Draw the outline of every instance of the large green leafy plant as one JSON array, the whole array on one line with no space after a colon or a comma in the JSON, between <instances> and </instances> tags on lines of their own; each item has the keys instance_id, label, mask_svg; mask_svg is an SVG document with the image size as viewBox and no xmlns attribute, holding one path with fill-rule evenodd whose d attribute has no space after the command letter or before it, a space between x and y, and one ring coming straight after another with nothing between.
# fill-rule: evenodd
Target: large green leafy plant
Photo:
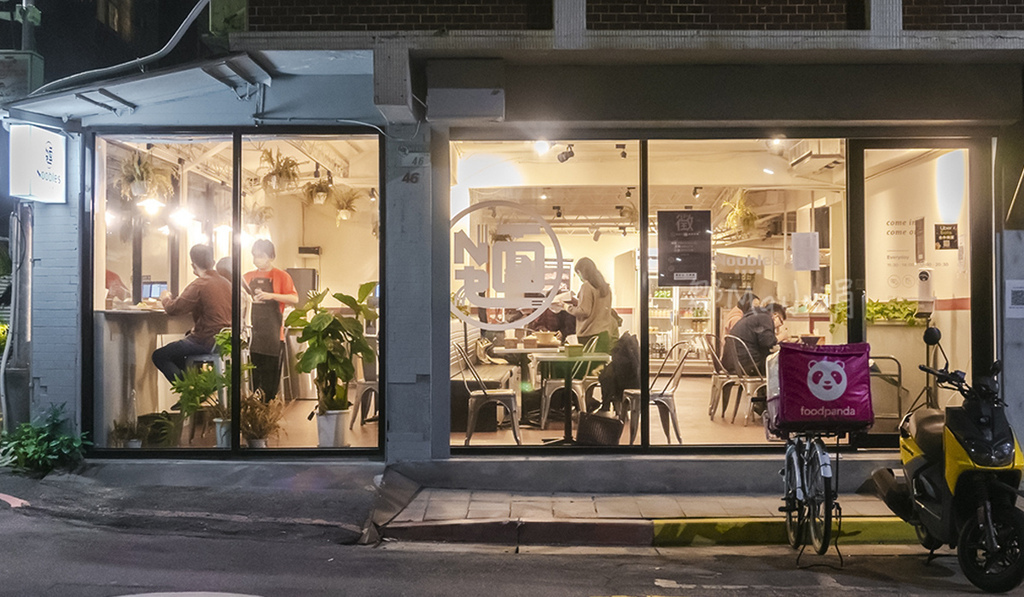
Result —
<instances>
[{"instance_id":1,"label":"large green leafy plant","mask_svg":"<svg viewBox=\"0 0 1024 597\"><path fill-rule=\"evenodd\" d=\"M868 322L888 321L895 322L903 322L911 326L917 325L920 319L917 315L918 305L916 301L905 299L892 299L888 301L879 301L868 299L866 303L865 318ZM832 304L829 309L831 314L830 332L834 332L836 326L847 323L848 306L846 301Z\"/></svg>"},{"instance_id":2,"label":"large green leafy plant","mask_svg":"<svg viewBox=\"0 0 1024 597\"><path fill-rule=\"evenodd\" d=\"M53 405L39 421L21 424L13 432L0 434L0 465L12 467L19 472L40 475L44 475L56 468L72 468L83 460L85 448L91 444L83 434L67 433L67 420L64 414L64 405Z\"/></svg>"},{"instance_id":3,"label":"large green leafy plant","mask_svg":"<svg viewBox=\"0 0 1024 597\"><path fill-rule=\"evenodd\" d=\"M374 362L377 356L364 334L364 323L378 319L378 314L365 302L378 283L372 280L360 286L356 297L340 293L331 295L337 300L352 311L352 316L323 307L322 303L330 291L325 290L312 296L303 306L292 311L285 322L287 326L302 329L298 341L306 344L306 350L299 354L297 369L302 372L315 372L318 397L318 411L322 414L329 410L344 410L348 408L347 383L355 378L355 356L359 356L365 361Z\"/></svg>"}]
</instances>

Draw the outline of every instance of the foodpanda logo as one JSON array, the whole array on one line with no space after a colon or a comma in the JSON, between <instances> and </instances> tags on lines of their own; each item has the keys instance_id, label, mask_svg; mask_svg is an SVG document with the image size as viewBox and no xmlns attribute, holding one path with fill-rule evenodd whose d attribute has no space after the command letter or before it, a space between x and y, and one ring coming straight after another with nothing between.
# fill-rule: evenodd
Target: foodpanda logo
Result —
<instances>
[{"instance_id":1,"label":"foodpanda logo","mask_svg":"<svg viewBox=\"0 0 1024 597\"><path fill-rule=\"evenodd\" d=\"M831 402L842 396L847 387L847 377L843 363L824 360L810 362L807 380L808 388L815 397L822 401Z\"/></svg>"}]
</instances>

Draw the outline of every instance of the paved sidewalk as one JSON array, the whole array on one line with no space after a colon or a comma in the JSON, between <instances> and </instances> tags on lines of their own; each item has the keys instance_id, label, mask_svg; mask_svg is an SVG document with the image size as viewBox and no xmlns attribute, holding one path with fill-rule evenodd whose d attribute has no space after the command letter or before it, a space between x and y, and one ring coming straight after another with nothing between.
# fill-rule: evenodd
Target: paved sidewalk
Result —
<instances>
[{"instance_id":1,"label":"paved sidewalk","mask_svg":"<svg viewBox=\"0 0 1024 597\"><path fill-rule=\"evenodd\" d=\"M514 493L487 491L465 491L422 488L409 503L380 529L384 539L426 541L479 542L505 544L567 544L657 546L709 544L766 544L785 543L784 514L778 511L782 499L775 495L670 495L664 494L630 495L560 493ZM916 543L913 528L894 517L880 500L870 495L840 495L843 517L842 540L851 543Z\"/></svg>"}]
</instances>

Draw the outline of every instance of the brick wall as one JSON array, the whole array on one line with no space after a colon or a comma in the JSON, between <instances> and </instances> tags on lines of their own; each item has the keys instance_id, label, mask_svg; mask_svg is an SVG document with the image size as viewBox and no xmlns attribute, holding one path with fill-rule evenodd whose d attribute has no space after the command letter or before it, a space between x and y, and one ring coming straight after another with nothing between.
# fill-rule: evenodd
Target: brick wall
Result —
<instances>
[{"instance_id":1,"label":"brick wall","mask_svg":"<svg viewBox=\"0 0 1024 597\"><path fill-rule=\"evenodd\" d=\"M553 26L552 0L330 0L249 0L249 29L253 32L298 31L399 31L422 30L550 30Z\"/></svg>"},{"instance_id":2,"label":"brick wall","mask_svg":"<svg viewBox=\"0 0 1024 597\"><path fill-rule=\"evenodd\" d=\"M903 30L1024 30L1024 0L903 0Z\"/></svg>"},{"instance_id":3,"label":"brick wall","mask_svg":"<svg viewBox=\"0 0 1024 597\"><path fill-rule=\"evenodd\" d=\"M593 30L677 29L684 30L840 30L865 28L865 0L587 0L587 28Z\"/></svg>"}]
</instances>

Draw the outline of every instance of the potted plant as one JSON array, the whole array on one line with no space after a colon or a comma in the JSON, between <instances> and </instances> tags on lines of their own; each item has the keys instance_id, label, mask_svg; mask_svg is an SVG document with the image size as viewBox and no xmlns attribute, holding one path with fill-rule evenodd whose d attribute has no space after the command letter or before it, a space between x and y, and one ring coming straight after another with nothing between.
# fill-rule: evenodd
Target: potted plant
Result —
<instances>
[{"instance_id":1,"label":"potted plant","mask_svg":"<svg viewBox=\"0 0 1024 597\"><path fill-rule=\"evenodd\" d=\"M355 203L360 195L359 191L350 187L344 187L342 190L336 187L330 197L336 210L336 226L340 226L341 221L349 219L351 214L356 212Z\"/></svg>"},{"instance_id":2,"label":"potted plant","mask_svg":"<svg viewBox=\"0 0 1024 597\"><path fill-rule=\"evenodd\" d=\"M364 335L364 323L377 319L377 314L367 303L367 299L378 283L372 280L360 286L356 297L337 292L332 296L353 312L351 316L330 310L321 304L330 291L328 289L314 295L304 305L292 311L285 322L287 326L302 329L298 341L308 347L300 354L297 369L302 372L314 372L318 398L318 429L321 447L344 445L344 418L349 408L347 384L355 378L355 356L360 356L364 361L375 362L376 354Z\"/></svg>"},{"instance_id":3,"label":"potted plant","mask_svg":"<svg viewBox=\"0 0 1024 597\"><path fill-rule=\"evenodd\" d=\"M274 192L279 190L296 186L300 177L299 164L295 159L289 156L282 156L280 150L264 149L261 154L260 163L268 168L267 173L261 178L261 184L265 192Z\"/></svg>"},{"instance_id":4,"label":"potted plant","mask_svg":"<svg viewBox=\"0 0 1024 597\"><path fill-rule=\"evenodd\" d=\"M180 396L176 405L183 421L195 417L197 413L205 407L210 407L218 402L217 393L225 386L224 379L215 369L205 367L187 367L171 384L172 391Z\"/></svg>"},{"instance_id":5,"label":"potted plant","mask_svg":"<svg viewBox=\"0 0 1024 597\"><path fill-rule=\"evenodd\" d=\"M737 192L732 201L726 200L722 202L723 206L730 210L726 218L726 224L730 230L739 236L749 236L755 231L758 218L757 214L750 208L746 201L745 194L742 190Z\"/></svg>"},{"instance_id":6,"label":"potted plant","mask_svg":"<svg viewBox=\"0 0 1024 597\"><path fill-rule=\"evenodd\" d=\"M303 187L303 194L305 202L320 205L325 204L328 198L335 190L333 184L325 178L320 178L314 181L306 183Z\"/></svg>"},{"instance_id":7,"label":"potted plant","mask_svg":"<svg viewBox=\"0 0 1024 597\"><path fill-rule=\"evenodd\" d=\"M268 402L264 402L262 392L258 390L252 394L244 395L241 400L241 419L240 432L250 448L265 448L270 437L279 433L285 405L282 399L275 399Z\"/></svg>"},{"instance_id":8,"label":"potted plant","mask_svg":"<svg viewBox=\"0 0 1024 597\"><path fill-rule=\"evenodd\" d=\"M262 204L255 200L247 200L243 199L242 206L242 218L243 224L247 227L251 227L251 232L258 232L261 228L265 227L274 214L273 208Z\"/></svg>"},{"instance_id":9,"label":"potted plant","mask_svg":"<svg viewBox=\"0 0 1024 597\"><path fill-rule=\"evenodd\" d=\"M167 196L173 193L173 188L170 170L155 168L151 156L135 151L128 156L121 160L119 176L117 181L122 197L130 202L144 196Z\"/></svg>"},{"instance_id":10,"label":"potted plant","mask_svg":"<svg viewBox=\"0 0 1024 597\"><path fill-rule=\"evenodd\" d=\"M149 426L135 419L122 421L114 420L109 435L110 442L113 447L141 448L143 442L148 436L150 431Z\"/></svg>"}]
</instances>

